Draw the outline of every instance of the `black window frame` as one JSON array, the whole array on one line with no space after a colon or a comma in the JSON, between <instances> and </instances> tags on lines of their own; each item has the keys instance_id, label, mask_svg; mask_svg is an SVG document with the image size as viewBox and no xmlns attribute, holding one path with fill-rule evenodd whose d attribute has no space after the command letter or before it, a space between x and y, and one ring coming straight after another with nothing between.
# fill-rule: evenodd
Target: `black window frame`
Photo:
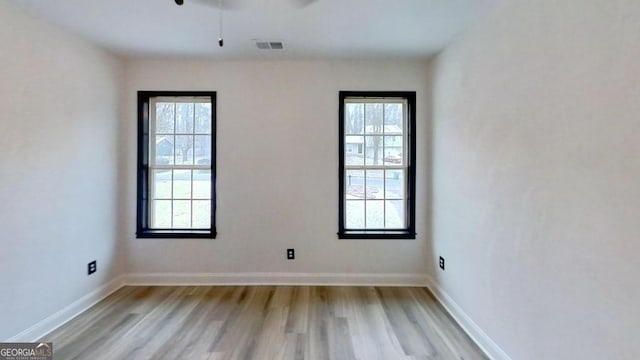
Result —
<instances>
[{"instance_id":1,"label":"black window frame","mask_svg":"<svg viewBox=\"0 0 640 360\"><path fill-rule=\"evenodd\" d=\"M137 176L137 215L136 238L205 238L214 239L217 235L215 222L216 206L216 120L217 107L215 91L138 91L137 95L138 141ZM212 109L211 116L211 215L210 229L155 229L149 227L149 142L149 104L151 99L156 97L210 97Z\"/></svg>"},{"instance_id":2,"label":"black window frame","mask_svg":"<svg viewBox=\"0 0 640 360\"><path fill-rule=\"evenodd\" d=\"M416 239L415 224L415 215L416 163L416 91L339 91L339 97L339 222L339 230L337 234L339 239L378 239L382 240L393 239ZM402 229L346 229L345 224L345 153L345 100L351 98L401 98L407 101L407 135L408 156L406 157L407 165L406 202L406 214L407 226Z\"/></svg>"}]
</instances>

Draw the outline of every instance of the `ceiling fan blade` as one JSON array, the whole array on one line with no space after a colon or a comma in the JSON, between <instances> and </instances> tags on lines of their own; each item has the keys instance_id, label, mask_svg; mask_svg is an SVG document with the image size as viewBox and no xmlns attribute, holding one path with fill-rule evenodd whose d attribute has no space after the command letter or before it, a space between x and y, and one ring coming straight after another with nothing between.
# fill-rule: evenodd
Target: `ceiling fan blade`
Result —
<instances>
[{"instance_id":1,"label":"ceiling fan blade","mask_svg":"<svg viewBox=\"0 0 640 360\"><path fill-rule=\"evenodd\" d=\"M222 10L237 10L242 9L246 7L246 0L224 0L222 4ZM219 0L176 0L176 4L183 5L180 3L187 2L192 2L204 5L213 7L217 9L219 8ZM318 1L319 0L288 0L294 6L300 8L306 7Z\"/></svg>"},{"instance_id":2,"label":"ceiling fan blade","mask_svg":"<svg viewBox=\"0 0 640 360\"><path fill-rule=\"evenodd\" d=\"M246 4L246 0L224 0L222 3L222 10L237 10L245 8ZM217 9L219 8L219 0L183 0L186 2L192 1L195 3L213 7Z\"/></svg>"},{"instance_id":3,"label":"ceiling fan blade","mask_svg":"<svg viewBox=\"0 0 640 360\"><path fill-rule=\"evenodd\" d=\"M290 0L290 1L293 5L293 6L301 8L304 7L306 7L313 4L314 3L318 1L316 0Z\"/></svg>"}]
</instances>

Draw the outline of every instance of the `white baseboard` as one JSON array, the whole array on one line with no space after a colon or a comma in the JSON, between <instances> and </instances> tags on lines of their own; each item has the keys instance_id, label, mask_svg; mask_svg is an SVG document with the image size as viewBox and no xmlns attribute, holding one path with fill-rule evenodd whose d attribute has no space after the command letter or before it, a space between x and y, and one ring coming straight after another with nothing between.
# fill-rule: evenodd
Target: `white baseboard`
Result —
<instances>
[{"instance_id":1,"label":"white baseboard","mask_svg":"<svg viewBox=\"0 0 640 360\"><path fill-rule=\"evenodd\" d=\"M430 276L427 275L428 287L437 299L460 326L486 354L486 355L495 360L512 360L465 312Z\"/></svg>"},{"instance_id":2,"label":"white baseboard","mask_svg":"<svg viewBox=\"0 0 640 360\"><path fill-rule=\"evenodd\" d=\"M418 274L347 274L325 273L316 274L312 273L133 273L126 276L123 282L128 285L298 285L363 286L427 286L427 276Z\"/></svg>"},{"instance_id":3,"label":"white baseboard","mask_svg":"<svg viewBox=\"0 0 640 360\"><path fill-rule=\"evenodd\" d=\"M18 334L6 340L6 342L33 342L40 339L54 330L68 322L109 295L123 286L122 277L118 277L103 285L55 313L42 320Z\"/></svg>"}]
</instances>

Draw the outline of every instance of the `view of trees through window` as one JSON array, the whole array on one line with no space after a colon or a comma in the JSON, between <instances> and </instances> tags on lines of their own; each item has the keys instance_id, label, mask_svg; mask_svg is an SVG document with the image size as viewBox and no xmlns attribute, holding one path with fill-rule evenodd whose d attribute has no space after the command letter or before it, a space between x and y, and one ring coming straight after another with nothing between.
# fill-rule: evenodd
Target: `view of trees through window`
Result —
<instances>
[{"instance_id":1,"label":"view of trees through window","mask_svg":"<svg viewBox=\"0 0 640 360\"><path fill-rule=\"evenodd\" d=\"M212 108L209 98L198 99L180 98L170 99L163 98L152 100L151 128L153 136L149 141L150 153L150 176L151 202L150 213L151 227L158 229L205 229L211 226L211 208Z\"/></svg>"},{"instance_id":2,"label":"view of trees through window","mask_svg":"<svg viewBox=\"0 0 640 360\"><path fill-rule=\"evenodd\" d=\"M406 198L405 186L407 173L405 157L406 139L406 101L402 99L377 99L347 98L344 105L344 141L345 223L346 229L401 229L406 227L406 218L405 214Z\"/></svg>"}]
</instances>

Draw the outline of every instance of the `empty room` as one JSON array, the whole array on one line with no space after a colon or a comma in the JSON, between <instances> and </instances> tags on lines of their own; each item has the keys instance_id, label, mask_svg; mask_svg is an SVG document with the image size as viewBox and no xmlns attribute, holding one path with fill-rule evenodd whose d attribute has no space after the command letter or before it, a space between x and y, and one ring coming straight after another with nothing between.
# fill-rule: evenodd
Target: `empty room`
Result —
<instances>
[{"instance_id":1,"label":"empty room","mask_svg":"<svg viewBox=\"0 0 640 360\"><path fill-rule=\"evenodd\" d=\"M640 0L267 0L55 0L0 0L0 360L135 359L408 359L623 359L640 359L640 106Z\"/></svg>"}]
</instances>

